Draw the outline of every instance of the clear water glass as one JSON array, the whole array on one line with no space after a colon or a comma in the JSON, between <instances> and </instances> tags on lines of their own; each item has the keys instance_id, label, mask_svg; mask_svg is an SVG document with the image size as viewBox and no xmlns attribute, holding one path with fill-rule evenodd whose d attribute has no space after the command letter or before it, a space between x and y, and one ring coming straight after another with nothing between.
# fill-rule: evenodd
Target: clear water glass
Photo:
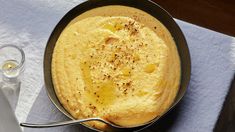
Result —
<instances>
[{"instance_id":1,"label":"clear water glass","mask_svg":"<svg viewBox=\"0 0 235 132\"><path fill-rule=\"evenodd\" d=\"M0 46L0 77L1 77L0 81L1 85L0 85L3 92L7 98L13 109L14 110L15 110L18 100L20 89L21 81L23 74L24 71L25 55L22 49L14 45L2 45L4 46Z\"/></svg>"}]
</instances>

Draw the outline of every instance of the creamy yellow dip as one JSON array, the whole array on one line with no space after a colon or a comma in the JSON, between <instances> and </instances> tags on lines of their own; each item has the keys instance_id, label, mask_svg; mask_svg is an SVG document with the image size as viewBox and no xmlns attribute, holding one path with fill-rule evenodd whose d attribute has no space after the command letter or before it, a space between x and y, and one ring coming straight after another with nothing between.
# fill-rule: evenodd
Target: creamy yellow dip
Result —
<instances>
[{"instance_id":1,"label":"creamy yellow dip","mask_svg":"<svg viewBox=\"0 0 235 132\"><path fill-rule=\"evenodd\" d=\"M157 19L142 11L134 8L122 6L105 6L88 11L75 18L63 31L59 37L53 53L52 66L52 74L54 87L58 98L67 111L75 118L80 119L92 117L100 117L121 126L130 126L145 123L163 114L172 104L178 91L180 79L180 61L177 49L172 37L168 31ZM91 122L87 124L96 128L104 130L106 125L98 122Z\"/></svg>"}]
</instances>

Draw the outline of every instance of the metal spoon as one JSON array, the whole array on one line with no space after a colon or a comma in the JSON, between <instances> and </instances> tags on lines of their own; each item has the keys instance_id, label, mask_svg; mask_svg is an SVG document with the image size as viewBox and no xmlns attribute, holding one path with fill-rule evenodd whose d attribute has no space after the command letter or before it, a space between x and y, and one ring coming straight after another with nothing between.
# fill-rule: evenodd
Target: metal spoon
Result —
<instances>
[{"instance_id":1,"label":"metal spoon","mask_svg":"<svg viewBox=\"0 0 235 132\"><path fill-rule=\"evenodd\" d=\"M115 128L127 128L129 127L124 127L116 125L108 121L104 120L100 118L86 118L88 119L72 120L67 121L55 122L43 124L39 124L27 123L20 123L20 126L24 127L35 128L44 128L55 127L68 125L72 125L79 124L83 122L94 121L99 121L104 123Z\"/></svg>"}]
</instances>

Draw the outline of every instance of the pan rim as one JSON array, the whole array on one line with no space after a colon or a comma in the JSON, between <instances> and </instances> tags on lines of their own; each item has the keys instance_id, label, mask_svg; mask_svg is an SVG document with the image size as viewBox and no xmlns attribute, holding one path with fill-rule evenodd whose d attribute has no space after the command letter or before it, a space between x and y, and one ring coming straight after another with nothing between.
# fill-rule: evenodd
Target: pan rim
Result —
<instances>
[{"instance_id":1,"label":"pan rim","mask_svg":"<svg viewBox=\"0 0 235 132\"><path fill-rule=\"evenodd\" d=\"M51 95L49 89L49 88L54 90L54 87L52 83L52 87L48 82L48 78L46 73L48 72L46 67L48 66L46 62L48 57L48 50L51 43L51 39L53 39L54 34L59 27L58 27L61 23L67 19L66 17L70 15L71 11L72 12L83 5L85 9L85 6L93 4L95 5L94 8L93 7L83 11L83 12L99 7L111 5L121 5L125 6L132 7L142 10L143 9L138 8L134 6L130 6L125 3L126 4L122 4L120 3L126 0L120 0L119 4L114 3L118 0L105 0L110 2L110 3L102 5L102 0L88 0L77 5L69 11L62 17L53 30L47 42L46 48L44 54L44 79L45 87L47 92L47 96L48 96L50 100L57 109L66 116L71 119L74 120L74 118L66 111L62 110L58 104L55 100ZM189 83L191 71L191 61L190 56L189 49L187 45L187 42L182 31L171 15L164 9L162 7L155 3L150 0L143 1L141 0L129 0L129 2L137 1L141 3L145 3L152 4L152 8L157 8L162 11L164 16L168 17L168 18L167 22L169 20L174 24L173 26L180 34L181 38L184 43L184 44L188 57L186 57L188 62L188 68L186 72L187 72L185 85L185 89L182 94L177 100L175 99L174 103L169 108L163 115L152 120L142 126L139 127L141 127L138 131L142 130L150 126L168 113L181 101L185 94L187 90ZM82 125L89 129L96 131L101 131L97 129L89 126L83 123L80 124ZM145 10L143 10L145 12L156 18L165 26L165 25L161 20ZM179 90L181 89L182 77L182 71L181 72L181 81L180 85ZM179 53L178 45L176 41L175 42L177 47L178 53ZM52 82L52 78L50 75L49 79L50 77L51 84ZM170 32L173 38L174 36L175 35ZM73 19L71 19L66 25L72 20ZM166 27L169 31L170 31L168 27ZM180 61L182 59L180 55ZM58 98L56 96L56 98L58 102ZM59 102L62 107L63 107L61 103ZM82 10L80 13L77 14L81 14ZM60 31L63 31L64 27L63 29ZM57 36L56 41L58 38ZM181 71L182 67L181 65ZM177 95L178 97L178 92Z\"/></svg>"}]
</instances>

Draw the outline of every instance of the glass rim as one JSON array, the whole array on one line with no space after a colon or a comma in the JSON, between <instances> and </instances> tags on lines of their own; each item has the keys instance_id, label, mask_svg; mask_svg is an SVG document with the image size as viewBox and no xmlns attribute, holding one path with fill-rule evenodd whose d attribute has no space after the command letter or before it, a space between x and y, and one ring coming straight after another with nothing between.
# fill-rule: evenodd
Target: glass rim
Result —
<instances>
[{"instance_id":1,"label":"glass rim","mask_svg":"<svg viewBox=\"0 0 235 132\"><path fill-rule=\"evenodd\" d=\"M20 63L15 67L9 70L11 70L11 71L19 69L23 67L25 60L25 54L23 50L21 50L23 49L15 45L9 44L5 44L7 45L0 46L0 50L5 48L9 47L17 49L20 53L22 58L21 59Z\"/></svg>"}]
</instances>

